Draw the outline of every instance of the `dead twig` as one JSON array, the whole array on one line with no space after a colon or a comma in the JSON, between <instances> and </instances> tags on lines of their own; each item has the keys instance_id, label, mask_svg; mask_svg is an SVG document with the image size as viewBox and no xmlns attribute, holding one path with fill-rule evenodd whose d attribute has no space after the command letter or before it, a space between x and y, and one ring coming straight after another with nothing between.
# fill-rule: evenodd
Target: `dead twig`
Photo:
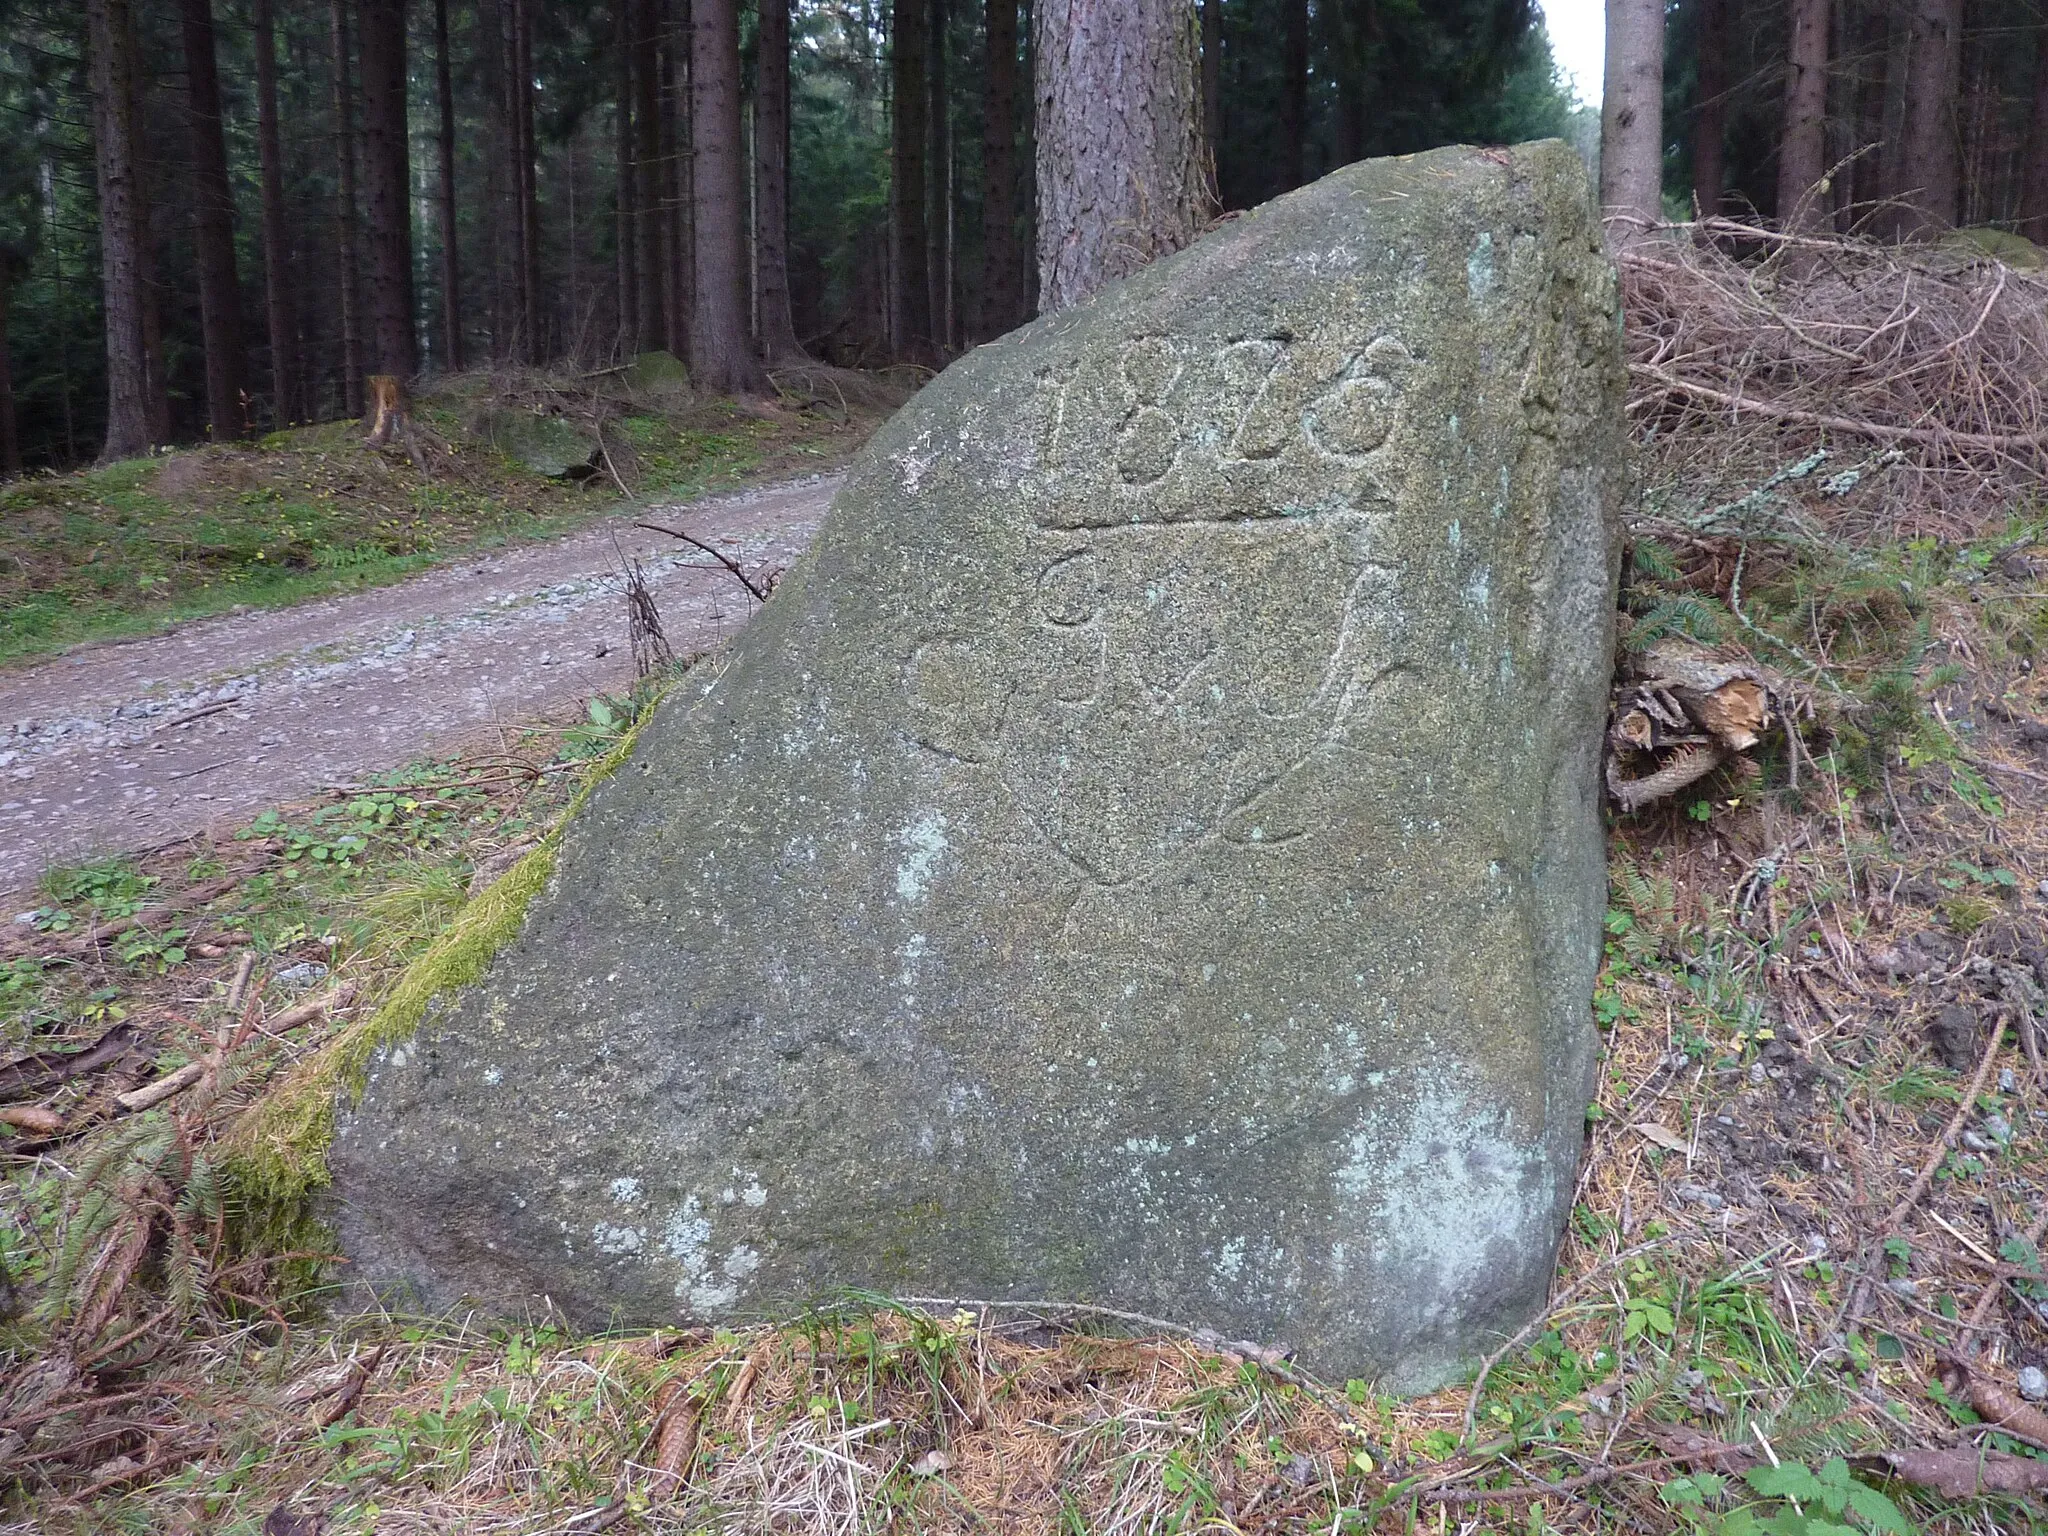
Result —
<instances>
[{"instance_id":1,"label":"dead twig","mask_svg":"<svg viewBox=\"0 0 2048 1536\"><path fill-rule=\"evenodd\" d=\"M737 562L709 544L683 531L647 522L637 522L635 526L674 537L711 556L732 575L757 602L765 603L771 594L771 589L757 584L749 578Z\"/></svg>"}]
</instances>

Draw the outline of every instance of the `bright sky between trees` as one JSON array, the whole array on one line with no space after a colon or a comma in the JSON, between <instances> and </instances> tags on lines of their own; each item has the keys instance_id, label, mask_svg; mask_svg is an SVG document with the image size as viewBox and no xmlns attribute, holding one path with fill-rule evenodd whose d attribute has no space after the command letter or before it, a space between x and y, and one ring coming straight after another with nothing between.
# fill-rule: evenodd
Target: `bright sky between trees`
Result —
<instances>
[{"instance_id":1,"label":"bright sky between trees","mask_svg":"<svg viewBox=\"0 0 2048 1536\"><path fill-rule=\"evenodd\" d=\"M1604 0L1540 0L1555 60L1582 104L1597 107L1601 101L1604 51Z\"/></svg>"}]
</instances>

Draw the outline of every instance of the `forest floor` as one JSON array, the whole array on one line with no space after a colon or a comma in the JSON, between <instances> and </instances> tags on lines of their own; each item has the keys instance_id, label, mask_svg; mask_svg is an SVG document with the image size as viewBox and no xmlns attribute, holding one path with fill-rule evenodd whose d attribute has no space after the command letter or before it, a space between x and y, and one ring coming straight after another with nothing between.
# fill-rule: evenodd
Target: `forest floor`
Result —
<instances>
[{"instance_id":1,"label":"forest floor","mask_svg":"<svg viewBox=\"0 0 2048 1536\"><path fill-rule=\"evenodd\" d=\"M1404 1402L1363 1381L1316 1381L1274 1341L1230 1341L1083 1307L828 1296L803 1315L742 1328L583 1336L551 1318L339 1316L322 1309L320 1232L263 1226L243 1180L253 1121L328 1049L364 1039L400 974L493 900L491 881L548 833L677 671L593 698L574 725L508 721L488 742L267 809L173 848L51 869L0 944L0 1314L0 1535L121 1530L320 1536L468 1531L1186 1533L1650 1531L1712 1536L2047 1532L2048 1458L2048 1063L2048 523L2023 499L1998 503L1943 539L1911 531L1919 490L1896 457L1823 459L1765 433L1706 474L1668 454L1635 511L1622 617L1624 669L1674 640L1750 660L1771 678L1774 721L1755 748L1670 798L1612 820L1607 952L1594 1003L1603 1063L1551 1303L1468 1383Z\"/></svg>"},{"instance_id":2,"label":"forest floor","mask_svg":"<svg viewBox=\"0 0 2048 1536\"><path fill-rule=\"evenodd\" d=\"M1739 607L1729 538L1639 530L1624 600L1625 652L1684 636L1773 661L1790 720L1751 756L1614 828L1608 957L1595 1003L1605 1058L1553 1304L1474 1384L1403 1402L1363 1382L1316 1382L1264 1344L1165 1332L1078 1307L909 1304L848 1294L782 1324L592 1338L552 1320L323 1315L305 1281L319 1250L250 1238L233 1181L239 1125L321 1047L367 1027L379 999L494 876L558 822L583 779L618 749L665 679L594 701L578 724L509 729L486 748L381 774L169 850L53 870L0 951L0 1124L8 1125L0 1254L13 1288L0 1329L0 1532L878 1531L1017 1532L1665 1531L1701 1535L2047 1531L2048 1417L2026 1397L2048 1359L2048 1278L2042 1269L2048 1094L2041 1033L2048 798L2044 529L2019 520L1970 541L1746 543Z\"/></svg>"}]
</instances>

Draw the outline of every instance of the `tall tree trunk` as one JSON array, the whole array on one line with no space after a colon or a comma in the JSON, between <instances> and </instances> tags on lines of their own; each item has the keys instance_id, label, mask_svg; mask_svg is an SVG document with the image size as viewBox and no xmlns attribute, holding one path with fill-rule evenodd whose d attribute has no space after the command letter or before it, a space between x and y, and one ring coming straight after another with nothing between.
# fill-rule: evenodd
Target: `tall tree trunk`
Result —
<instances>
[{"instance_id":1,"label":"tall tree trunk","mask_svg":"<svg viewBox=\"0 0 2048 1536\"><path fill-rule=\"evenodd\" d=\"M663 186L667 209L667 247L671 255L667 284L669 304L668 349L680 358L687 353L692 281L687 57L689 45L689 0L672 0L681 16L665 12L662 21L664 32L664 89L663 136L665 167Z\"/></svg>"},{"instance_id":2,"label":"tall tree trunk","mask_svg":"<svg viewBox=\"0 0 2048 1536\"><path fill-rule=\"evenodd\" d=\"M283 159L279 128L275 34L272 0L254 0L253 22L257 92L259 161L261 172L262 244L264 253L266 314L270 357L274 423L278 428L302 415L292 363L294 352Z\"/></svg>"},{"instance_id":3,"label":"tall tree trunk","mask_svg":"<svg viewBox=\"0 0 2048 1536\"><path fill-rule=\"evenodd\" d=\"M1036 60L1039 302L1042 312L1057 312L1078 303L1106 283L1191 243L1200 232L1209 208L1201 119L1199 25L1194 0L1039 0L1034 13Z\"/></svg>"},{"instance_id":4,"label":"tall tree trunk","mask_svg":"<svg viewBox=\"0 0 2048 1536\"><path fill-rule=\"evenodd\" d=\"M10 295L15 275L0 258L0 475L9 476L19 475L23 468L18 436L18 425L12 386L8 339Z\"/></svg>"},{"instance_id":5,"label":"tall tree trunk","mask_svg":"<svg viewBox=\"0 0 2048 1536\"><path fill-rule=\"evenodd\" d=\"M926 206L927 212L927 266L928 300L934 338L942 355L952 350L953 338L950 324L951 146L948 71L948 0L925 0L929 26L927 56L927 100L928 138Z\"/></svg>"},{"instance_id":6,"label":"tall tree trunk","mask_svg":"<svg viewBox=\"0 0 2048 1536\"><path fill-rule=\"evenodd\" d=\"M2025 148L2020 205L2021 231L2037 243L2048 243L2048 24L2040 29L2032 87L2032 105Z\"/></svg>"},{"instance_id":7,"label":"tall tree trunk","mask_svg":"<svg viewBox=\"0 0 2048 1536\"><path fill-rule=\"evenodd\" d=\"M1729 16L1730 0L1701 0L1697 37L1697 87L1693 134L1694 201L1701 216L1710 217L1718 213L1725 188L1725 144L1727 119Z\"/></svg>"},{"instance_id":8,"label":"tall tree trunk","mask_svg":"<svg viewBox=\"0 0 2048 1536\"><path fill-rule=\"evenodd\" d=\"M655 0L654 20L659 46L655 49L657 114L661 149L661 249L669 261L661 276L661 344L680 358L689 347L690 309L684 297L683 274L689 268L683 253L684 236L681 153L677 140L677 121L682 115L675 92L679 82L676 69L678 42L666 0Z\"/></svg>"},{"instance_id":9,"label":"tall tree trunk","mask_svg":"<svg viewBox=\"0 0 2048 1536\"><path fill-rule=\"evenodd\" d=\"M236 271L233 192L228 175L211 0L181 0L181 30L186 73L186 115L193 165L193 230L200 303L209 428L214 441L229 441L243 436L248 425L242 406L244 363L239 281Z\"/></svg>"},{"instance_id":10,"label":"tall tree trunk","mask_svg":"<svg viewBox=\"0 0 2048 1536\"><path fill-rule=\"evenodd\" d=\"M1276 190L1283 192L1299 186L1304 182L1307 135L1309 38L1307 0L1283 0L1283 64L1280 105L1281 145Z\"/></svg>"},{"instance_id":11,"label":"tall tree trunk","mask_svg":"<svg viewBox=\"0 0 2048 1536\"><path fill-rule=\"evenodd\" d=\"M1618 220L1618 238L1625 240L1662 220L1662 94L1665 22L1663 0L1607 0L1601 160L1601 201L1608 218Z\"/></svg>"},{"instance_id":12,"label":"tall tree trunk","mask_svg":"<svg viewBox=\"0 0 2048 1536\"><path fill-rule=\"evenodd\" d=\"M750 346L745 255L745 172L742 149L738 0L696 0L693 7L691 83L695 260L690 353L694 377L701 387L716 394L767 394L769 380Z\"/></svg>"},{"instance_id":13,"label":"tall tree trunk","mask_svg":"<svg viewBox=\"0 0 2048 1536\"><path fill-rule=\"evenodd\" d=\"M1819 186L1826 173L1826 117L1832 0L1792 0L1788 13L1788 47L1777 190L1777 217L1788 228L1811 231L1830 222L1831 206Z\"/></svg>"},{"instance_id":14,"label":"tall tree trunk","mask_svg":"<svg viewBox=\"0 0 2048 1536\"><path fill-rule=\"evenodd\" d=\"M1021 262L1017 228L1017 0L984 0L986 78L982 176L983 198L983 238L979 338L987 341L1022 323Z\"/></svg>"},{"instance_id":15,"label":"tall tree trunk","mask_svg":"<svg viewBox=\"0 0 2048 1536\"><path fill-rule=\"evenodd\" d=\"M146 367L145 397L151 440L155 444L169 443L172 431L167 356L164 343L162 289L158 264L158 242L163 231L154 223L158 210L147 190L162 180L163 156L151 153L157 142L146 132L150 119L147 100L148 71L144 67L145 56L137 42L137 9L132 3L128 8L130 71L130 162L135 174L135 204L140 234L139 261L144 358Z\"/></svg>"},{"instance_id":16,"label":"tall tree trunk","mask_svg":"<svg viewBox=\"0 0 2048 1536\"><path fill-rule=\"evenodd\" d=\"M613 0L614 40L616 156L616 246L620 347L628 355L638 350L641 331L637 254L638 204L633 117L634 98L632 29L636 0Z\"/></svg>"},{"instance_id":17,"label":"tall tree trunk","mask_svg":"<svg viewBox=\"0 0 2048 1536\"><path fill-rule=\"evenodd\" d=\"M446 371L459 371L465 366L460 291L460 264L456 191L455 113L446 0L434 0L436 88L439 112L438 148L442 302L444 339L442 360Z\"/></svg>"},{"instance_id":18,"label":"tall tree trunk","mask_svg":"<svg viewBox=\"0 0 2048 1536\"><path fill-rule=\"evenodd\" d=\"M152 441L149 405L151 362L147 354L143 308L145 220L134 160L135 45L128 0L86 0L89 62L101 235L108 393L106 434L100 457L106 462L147 453Z\"/></svg>"},{"instance_id":19,"label":"tall tree trunk","mask_svg":"<svg viewBox=\"0 0 2048 1536\"><path fill-rule=\"evenodd\" d=\"M364 414L362 325L356 175L356 155L347 0L329 0L334 66L333 81L337 163L337 261L340 268L339 303L343 362L343 413L353 418Z\"/></svg>"},{"instance_id":20,"label":"tall tree trunk","mask_svg":"<svg viewBox=\"0 0 2048 1536\"><path fill-rule=\"evenodd\" d=\"M755 121L756 289L762 354L772 364L803 359L804 355L795 333L789 293L788 252L789 0L759 0Z\"/></svg>"},{"instance_id":21,"label":"tall tree trunk","mask_svg":"<svg viewBox=\"0 0 2048 1536\"><path fill-rule=\"evenodd\" d=\"M891 211L891 257L895 343L902 355L928 360L934 357L927 265L926 147L928 139L926 62L929 28L925 0L896 0L890 37L892 130Z\"/></svg>"},{"instance_id":22,"label":"tall tree trunk","mask_svg":"<svg viewBox=\"0 0 2048 1536\"><path fill-rule=\"evenodd\" d=\"M542 333L540 290L541 279L537 187L537 152L534 101L534 75L531 28L533 0L512 0L513 38L512 78L517 150L518 231L521 244L521 324L527 340L526 355L531 362L544 362L547 355L546 339Z\"/></svg>"},{"instance_id":23,"label":"tall tree trunk","mask_svg":"<svg viewBox=\"0 0 2048 1536\"><path fill-rule=\"evenodd\" d=\"M409 144L407 126L406 0L360 0L365 202L370 283L367 308L374 371L407 379L417 371L410 217Z\"/></svg>"},{"instance_id":24,"label":"tall tree trunk","mask_svg":"<svg viewBox=\"0 0 2048 1536\"><path fill-rule=\"evenodd\" d=\"M1208 158L1212 192L1220 185L1220 148L1223 132L1223 118L1221 84L1222 40L1222 0L1201 0L1202 55L1201 80L1205 153Z\"/></svg>"},{"instance_id":25,"label":"tall tree trunk","mask_svg":"<svg viewBox=\"0 0 2048 1536\"><path fill-rule=\"evenodd\" d=\"M1895 219L1895 235L1902 239L1933 236L1957 224L1959 213L1959 146L1955 119L1960 95L1963 0L1911 0L1908 18L1908 56L1897 193L1901 206Z\"/></svg>"},{"instance_id":26,"label":"tall tree trunk","mask_svg":"<svg viewBox=\"0 0 2048 1536\"><path fill-rule=\"evenodd\" d=\"M636 264L640 285L637 307L640 323L636 347L642 351L666 346L664 279L668 264L663 239L666 210L662 194L665 178L660 146L658 40L654 0L634 0L631 8L634 148L636 186L641 189L635 224Z\"/></svg>"}]
</instances>

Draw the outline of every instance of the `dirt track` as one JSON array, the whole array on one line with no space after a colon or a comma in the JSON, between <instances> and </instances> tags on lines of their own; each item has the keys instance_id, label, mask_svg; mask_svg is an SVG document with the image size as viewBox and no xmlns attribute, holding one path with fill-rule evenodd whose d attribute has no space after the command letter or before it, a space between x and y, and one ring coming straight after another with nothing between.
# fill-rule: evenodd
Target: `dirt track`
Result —
<instances>
[{"instance_id":1,"label":"dirt track","mask_svg":"<svg viewBox=\"0 0 2048 1536\"><path fill-rule=\"evenodd\" d=\"M745 622L754 603L726 572L678 541L609 520L555 543L506 551L362 594L195 622L164 636L84 647L33 667L0 675L0 893L23 890L56 860L153 847L371 773L577 707L594 692L623 687L632 677L617 550L642 559L669 639L679 654L712 646ZM788 565L809 541L840 479L829 476L644 513L728 551L749 571Z\"/></svg>"}]
</instances>

